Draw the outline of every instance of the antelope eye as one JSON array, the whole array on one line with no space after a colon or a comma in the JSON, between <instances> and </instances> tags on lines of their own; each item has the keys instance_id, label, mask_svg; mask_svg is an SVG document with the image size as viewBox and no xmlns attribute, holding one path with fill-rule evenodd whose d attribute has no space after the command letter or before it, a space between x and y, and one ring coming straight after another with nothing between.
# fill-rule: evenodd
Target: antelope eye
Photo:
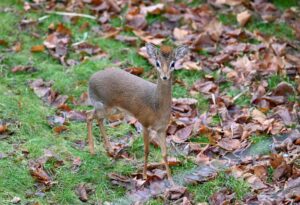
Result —
<instances>
[{"instance_id":1,"label":"antelope eye","mask_svg":"<svg viewBox=\"0 0 300 205\"><path fill-rule=\"evenodd\" d=\"M156 61L156 66L159 67L160 67L160 62L158 61Z\"/></svg>"},{"instance_id":2,"label":"antelope eye","mask_svg":"<svg viewBox=\"0 0 300 205\"><path fill-rule=\"evenodd\" d=\"M173 60L170 64L170 68L172 68L172 70L175 66L175 62Z\"/></svg>"}]
</instances>

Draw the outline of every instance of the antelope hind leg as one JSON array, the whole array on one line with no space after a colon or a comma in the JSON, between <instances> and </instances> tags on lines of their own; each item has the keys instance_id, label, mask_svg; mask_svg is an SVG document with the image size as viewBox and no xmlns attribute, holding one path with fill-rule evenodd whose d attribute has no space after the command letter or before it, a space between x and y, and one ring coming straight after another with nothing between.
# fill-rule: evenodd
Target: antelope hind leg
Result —
<instances>
[{"instance_id":1,"label":"antelope hind leg","mask_svg":"<svg viewBox=\"0 0 300 205\"><path fill-rule=\"evenodd\" d=\"M89 146L90 154L93 155L95 154L94 145L94 141L92 133L92 129L93 121L95 116L94 115L94 111L89 111L87 114L87 121L88 137L88 142Z\"/></svg>"}]
</instances>

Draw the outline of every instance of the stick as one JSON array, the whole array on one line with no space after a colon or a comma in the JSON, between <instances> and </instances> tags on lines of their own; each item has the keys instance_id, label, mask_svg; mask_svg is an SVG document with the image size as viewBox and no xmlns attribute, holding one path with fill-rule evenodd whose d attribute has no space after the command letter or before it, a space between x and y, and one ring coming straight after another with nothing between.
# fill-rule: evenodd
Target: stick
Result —
<instances>
[{"instance_id":1,"label":"stick","mask_svg":"<svg viewBox=\"0 0 300 205\"><path fill-rule=\"evenodd\" d=\"M233 98L233 102L237 101L236 100L247 92L248 92L249 88L246 88L246 89L237 95Z\"/></svg>"},{"instance_id":2,"label":"stick","mask_svg":"<svg viewBox=\"0 0 300 205\"><path fill-rule=\"evenodd\" d=\"M46 11L46 12L46 13L51 14L53 14L65 16L80 17L87 18L91 19L96 20L96 18L97 17L86 14L75 13L65 12L48 11Z\"/></svg>"}]
</instances>

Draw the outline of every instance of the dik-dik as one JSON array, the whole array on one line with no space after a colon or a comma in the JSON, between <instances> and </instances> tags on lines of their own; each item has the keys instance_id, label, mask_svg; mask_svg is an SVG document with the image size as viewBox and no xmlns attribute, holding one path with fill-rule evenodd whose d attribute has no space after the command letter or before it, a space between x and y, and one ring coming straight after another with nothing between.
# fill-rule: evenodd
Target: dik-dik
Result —
<instances>
[{"instance_id":1,"label":"dik-dik","mask_svg":"<svg viewBox=\"0 0 300 205\"><path fill-rule=\"evenodd\" d=\"M89 147L91 154L94 154L94 144L92 134L92 123L93 119L97 120L104 143L105 148L109 155L112 155L112 148L104 128L103 121L111 112L115 108L126 111L135 117L143 126L144 150L144 159L143 178L147 179L147 163L149 151L149 131L155 131L161 148L162 155L167 173L168 179L172 182L171 174L167 159L166 134L166 130L169 122L171 111L172 89L171 91L172 84L171 80L176 61L182 58L188 53L188 46L180 46L174 49L168 46L163 46L159 49L155 45L148 43L146 46L148 56L155 61L155 65L158 75L157 84L152 83L145 80L120 69L110 68L96 73L90 78L89 85L89 97L94 109L88 116L87 122Z\"/></svg>"}]
</instances>

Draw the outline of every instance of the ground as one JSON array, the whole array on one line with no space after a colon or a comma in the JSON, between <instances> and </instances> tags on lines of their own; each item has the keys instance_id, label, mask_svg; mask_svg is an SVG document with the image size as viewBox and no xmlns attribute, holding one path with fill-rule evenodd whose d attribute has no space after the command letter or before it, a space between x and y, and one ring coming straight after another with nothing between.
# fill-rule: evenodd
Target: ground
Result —
<instances>
[{"instance_id":1,"label":"ground","mask_svg":"<svg viewBox=\"0 0 300 205\"><path fill-rule=\"evenodd\" d=\"M87 90L87 83L90 76L97 71L118 64L145 68L143 78L156 82L151 75L154 71L148 61L139 55L136 47L143 46L140 40L135 47L110 38L104 38L92 30L93 26L99 25L94 20L81 18L75 23L64 21L62 16L51 14L33 29L20 30L20 23L22 19L37 19L46 15L41 10L24 12L22 0L1 0L0 5L0 40L5 40L9 45L0 45L0 120L11 122L9 129L11 133L4 138L0 133L0 204L10 204L14 197L19 197L22 204L72 204L83 204L75 193L76 187L81 183L92 183L94 192L89 199L91 203L117 200L125 195L126 189L112 184L108 176L109 173L117 173L121 175L129 175L136 171L137 167L141 167L143 163L143 143L142 136L132 126L125 123L114 128L106 126L108 133L113 140L128 135L136 136L128 151L136 160L118 159L113 159L107 156L100 139L98 127L94 125L93 134L96 140L96 155L91 157L87 146L80 148L76 147L76 142L85 142L87 137L86 123L80 122L70 122L67 131L58 134L50 127L47 121L47 116L55 116L57 109L46 104L29 88L29 81L40 78L53 81L53 89L63 95L72 96L77 99ZM71 29L73 42L86 41L101 48L109 56L93 60L87 59L72 67L66 67L46 52L31 52L31 48L36 45L42 45L51 24L57 24L63 21L65 26ZM187 186L195 202L206 202L216 192L225 187L233 191L236 195L236 201L242 200L246 193L250 191L250 186L246 181L229 176L222 171L216 178L201 184ZM219 74L215 71L192 70L177 70L173 79L179 79L182 83L175 83L173 89L173 98L188 97L197 98L197 109L201 115L206 112L209 107L209 100L200 94L193 95L190 91L195 82L206 75L214 75L217 79ZM54 183L49 191L37 191L36 180L30 175L29 162L44 155L45 150L50 150L62 160L64 164L56 168L55 162L47 161L44 169L51 173ZM251 31L257 29L262 32L286 40L295 40L295 34L288 23L264 23L254 18L245 27ZM181 157L182 164L171 168L174 175L186 172L198 166L195 162L185 157ZM236 17L230 14L220 13L217 18L225 25L237 25ZM268 79L270 90L275 88L280 81L292 82L289 78L275 74ZM292 1L274 0L273 2L281 11L299 4L296 0ZM17 65L30 65L38 70L35 72L20 72L14 73L10 70ZM220 89L227 91L229 96L233 97L239 94L241 90L237 90L229 83L220 85ZM157 162L161 160L160 150L151 144L150 162ZM240 106L250 106L251 96L246 94L239 98L235 103ZM205 134L190 140L196 143L209 143L209 138ZM72 173L72 168L75 158L80 158L81 162L80 169ZM21 42L21 51L16 52L9 50L16 42ZM156 15L147 17L148 22L160 21L162 17ZM164 204L163 199L152 199L146 204ZM260 135L253 135L251 140L254 144L264 138ZM116 18L110 23L117 27L122 23ZM90 106L75 106L79 110L91 110ZM81 55L73 51L68 54L73 58L77 58ZM190 1L190 8L199 5L197 1ZM90 25L88 29L80 29L87 21ZM132 32L124 30L122 34L133 36ZM213 123L220 124L219 120L216 116ZM200 52L201 55L211 55L206 53ZM73 109L75 105L69 105Z\"/></svg>"}]
</instances>

